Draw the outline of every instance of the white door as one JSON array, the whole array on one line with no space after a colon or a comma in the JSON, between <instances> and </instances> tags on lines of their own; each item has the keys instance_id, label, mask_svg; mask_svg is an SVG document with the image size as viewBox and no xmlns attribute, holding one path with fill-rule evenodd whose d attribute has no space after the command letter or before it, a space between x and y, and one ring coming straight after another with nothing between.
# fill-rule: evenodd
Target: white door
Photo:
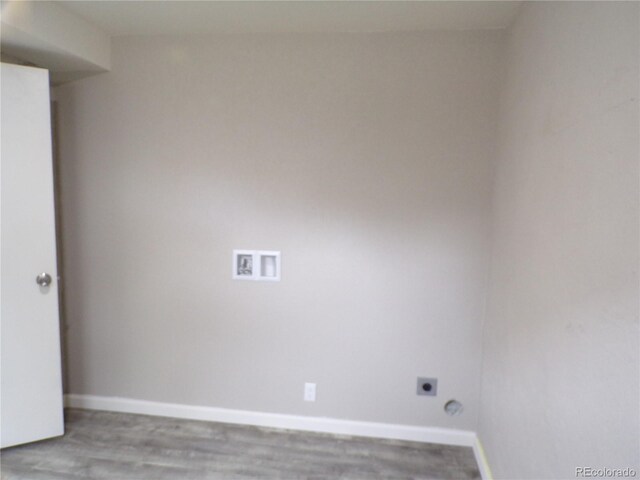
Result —
<instances>
[{"instance_id":1,"label":"white door","mask_svg":"<svg viewBox=\"0 0 640 480\"><path fill-rule=\"evenodd\" d=\"M2 64L0 74L0 108L1 112L0 135L1 150L0 154L1 214L0 221L1 273L0 296L0 448L61 435L64 431L62 396L57 273L48 71L36 68Z\"/></svg>"}]
</instances>

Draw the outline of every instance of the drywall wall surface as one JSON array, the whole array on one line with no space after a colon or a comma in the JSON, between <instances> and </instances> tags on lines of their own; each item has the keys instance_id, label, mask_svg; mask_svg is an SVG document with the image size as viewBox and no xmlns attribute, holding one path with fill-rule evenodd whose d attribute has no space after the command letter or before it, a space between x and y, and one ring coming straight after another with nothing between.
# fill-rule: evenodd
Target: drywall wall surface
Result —
<instances>
[{"instance_id":1,"label":"drywall wall surface","mask_svg":"<svg viewBox=\"0 0 640 480\"><path fill-rule=\"evenodd\" d=\"M106 71L110 68L110 36L91 23L62 7L57 2L45 1L30 2L11 0L0 0L1 47L3 53L50 70L50 78L54 84Z\"/></svg>"},{"instance_id":2,"label":"drywall wall surface","mask_svg":"<svg viewBox=\"0 0 640 480\"><path fill-rule=\"evenodd\" d=\"M638 230L639 210L638 174L639 4L628 2L544 2L525 5L507 37L506 82L501 101L498 163L495 167L493 254L484 346L483 379L479 433L496 478L576 478L576 468L634 468L639 475L639 431Z\"/></svg>"},{"instance_id":3,"label":"drywall wall surface","mask_svg":"<svg viewBox=\"0 0 640 480\"><path fill-rule=\"evenodd\" d=\"M270 412L473 429L477 421L481 348L480 336L486 285L491 160L496 122L501 34L494 32L387 34L121 37L113 40L112 72L57 87L67 300L70 392ZM280 283L232 280L232 249L281 250L282 276ZM416 396L417 376L438 377L438 397ZM455 397L465 404L465 414L450 418L443 413L444 401ZM317 402L303 402L303 382L317 382Z\"/></svg>"}]
</instances>

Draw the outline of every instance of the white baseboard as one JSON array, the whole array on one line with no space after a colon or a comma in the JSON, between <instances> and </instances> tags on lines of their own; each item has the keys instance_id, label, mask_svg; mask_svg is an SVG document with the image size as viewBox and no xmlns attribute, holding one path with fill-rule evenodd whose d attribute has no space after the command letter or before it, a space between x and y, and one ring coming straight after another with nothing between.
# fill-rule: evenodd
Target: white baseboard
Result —
<instances>
[{"instance_id":1,"label":"white baseboard","mask_svg":"<svg viewBox=\"0 0 640 480\"><path fill-rule=\"evenodd\" d=\"M484 450L479 438L476 434L475 439L473 446L473 449L475 457L481 476L483 480L493 480L493 476L488 463Z\"/></svg>"},{"instance_id":2,"label":"white baseboard","mask_svg":"<svg viewBox=\"0 0 640 480\"><path fill-rule=\"evenodd\" d=\"M466 446L474 447L476 437L474 432L433 427L422 427L346 420L321 417L312 417L226 409L222 408L165 403L122 398L87 395L67 394L65 398L65 406L69 407L151 415L169 417L278 428L348 435Z\"/></svg>"}]
</instances>

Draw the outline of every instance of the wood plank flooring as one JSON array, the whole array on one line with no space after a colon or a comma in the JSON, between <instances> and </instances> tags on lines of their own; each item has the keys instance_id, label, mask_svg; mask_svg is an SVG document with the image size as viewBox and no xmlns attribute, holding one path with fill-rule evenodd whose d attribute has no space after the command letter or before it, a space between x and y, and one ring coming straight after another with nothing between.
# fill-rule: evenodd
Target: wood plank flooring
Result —
<instances>
[{"instance_id":1,"label":"wood plank flooring","mask_svg":"<svg viewBox=\"0 0 640 480\"><path fill-rule=\"evenodd\" d=\"M66 434L62 437L3 450L0 455L1 480L214 480L265 479L317 480L326 479L376 480L381 479L481 479L471 448L312 433L109 412L67 409L65 414Z\"/></svg>"}]
</instances>

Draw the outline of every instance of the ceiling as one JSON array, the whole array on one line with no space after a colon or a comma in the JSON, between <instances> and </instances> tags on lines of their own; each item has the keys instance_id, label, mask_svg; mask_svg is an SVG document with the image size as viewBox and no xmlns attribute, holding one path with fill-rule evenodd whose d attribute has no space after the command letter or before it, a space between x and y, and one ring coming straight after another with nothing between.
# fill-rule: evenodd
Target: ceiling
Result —
<instances>
[{"instance_id":1,"label":"ceiling","mask_svg":"<svg viewBox=\"0 0 640 480\"><path fill-rule=\"evenodd\" d=\"M191 1L187 0L159 1L147 0L133 1L103 0L99 1L57 1L60 6L92 23L110 36L135 35L223 33L346 32L377 32L439 30L499 29L507 27L513 19L521 2L511 1L321 1L314 0L298 1Z\"/></svg>"}]
</instances>

